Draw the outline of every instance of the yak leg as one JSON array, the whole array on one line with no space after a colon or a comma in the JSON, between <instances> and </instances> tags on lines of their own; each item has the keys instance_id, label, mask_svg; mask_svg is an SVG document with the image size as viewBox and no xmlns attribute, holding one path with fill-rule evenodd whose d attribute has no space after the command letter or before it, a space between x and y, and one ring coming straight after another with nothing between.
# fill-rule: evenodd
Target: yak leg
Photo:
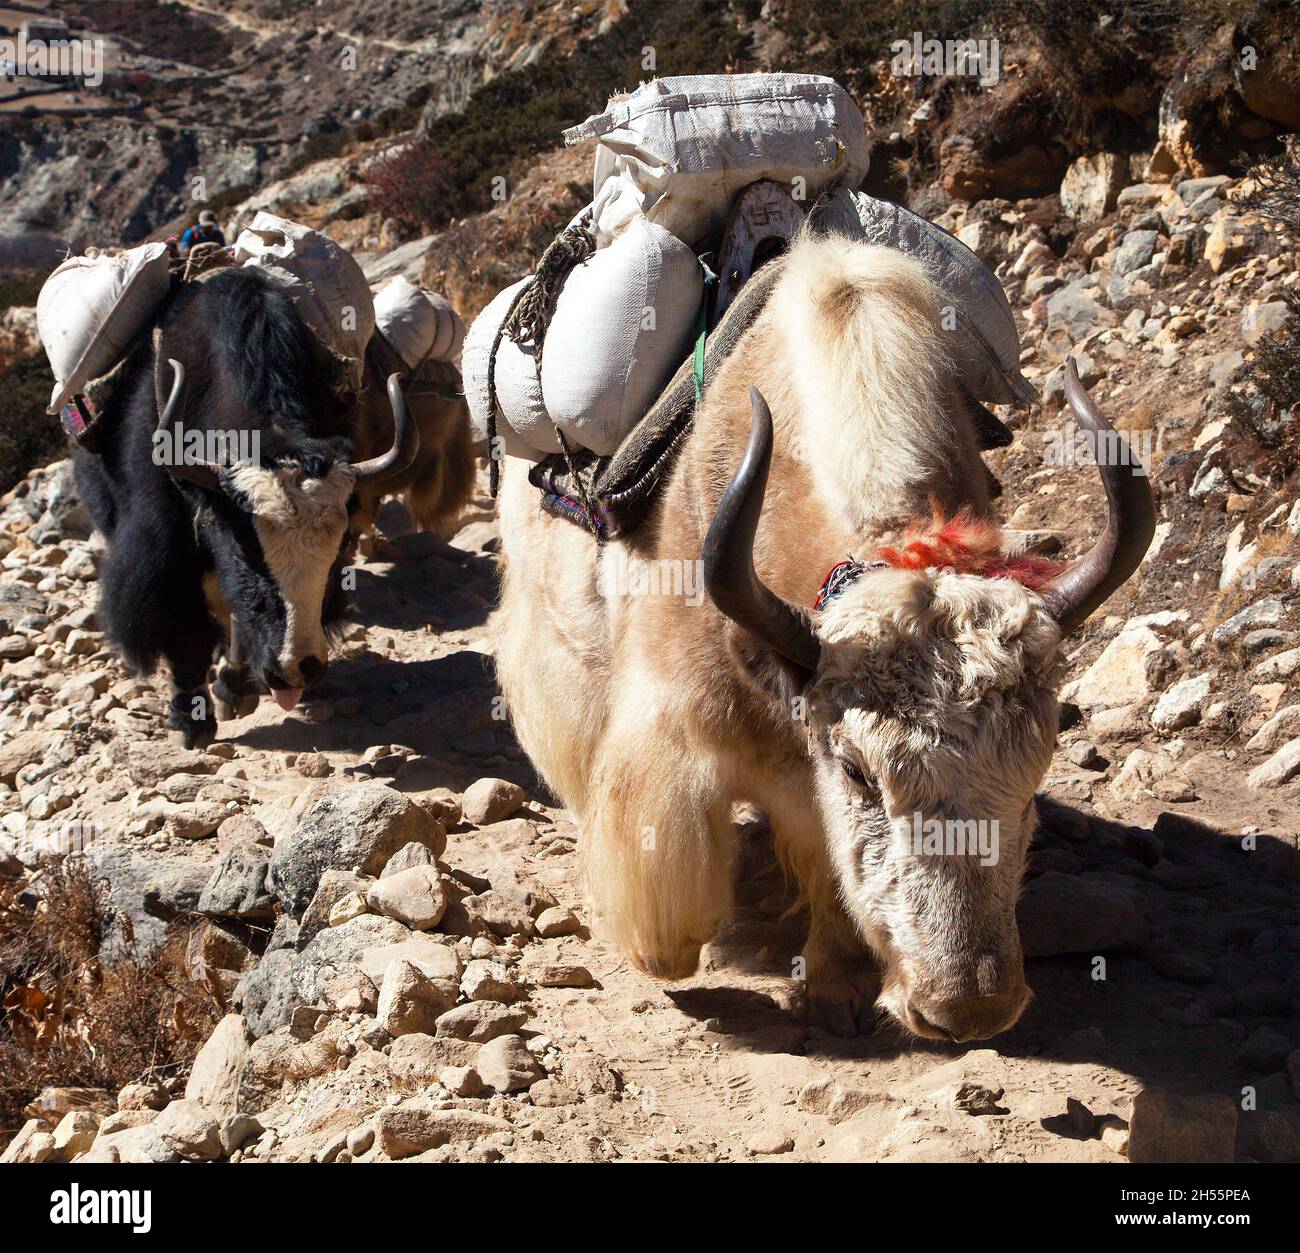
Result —
<instances>
[{"instance_id":1,"label":"yak leg","mask_svg":"<svg viewBox=\"0 0 1300 1253\"><path fill-rule=\"evenodd\" d=\"M798 879L801 895L809 910L809 930L802 954L803 991L807 1016L815 1024L836 1035L847 1036L870 1031L881 982L871 956L841 904L819 817L805 798L811 796L811 780L782 780L758 800L768 814L781 861Z\"/></svg>"},{"instance_id":2,"label":"yak leg","mask_svg":"<svg viewBox=\"0 0 1300 1253\"><path fill-rule=\"evenodd\" d=\"M256 681L248 673L246 658L240 650L238 628L232 619L230 627L225 660L219 664L212 688L217 718L222 721L248 716L256 710L261 695Z\"/></svg>"},{"instance_id":3,"label":"yak leg","mask_svg":"<svg viewBox=\"0 0 1300 1253\"><path fill-rule=\"evenodd\" d=\"M212 656L210 642L202 641L196 646L168 654L167 659L171 669L173 688L167 723L170 739L188 749L206 747L216 736L217 726L207 685L207 676Z\"/></svg>"},{"instance_id":4,"label":"yak leg","mask_svg":"<svg viewBox=\"0 0 1300 1253\"><path fill-rule=\"evenodd\" d=\"M256 683L247 676L245 660L239 649L236 624L219 586L215 573L209 570L203 577L204 598L212 615L221 626L225 636L225 661L219 662L212 688L217 720L224 721L248 715L254 711L258 702L259 690Z\"/></svg>"},{"instance_id":5,"label":"yak leg","mask_svg":"<svg viewBox=\"0 0 1300 1253\"><path fill-rule=\"evenodd\" d=\"M583 817L587 879L606 934L646 973L666 978L683 978L696 971L701 948L730 913L736 833L730 819L730 799L711 760L682 736L680 716L656 717L629 701L624 716L616 715L598 754L590 795L592 805Z\"/></svg>"}]
</instances>

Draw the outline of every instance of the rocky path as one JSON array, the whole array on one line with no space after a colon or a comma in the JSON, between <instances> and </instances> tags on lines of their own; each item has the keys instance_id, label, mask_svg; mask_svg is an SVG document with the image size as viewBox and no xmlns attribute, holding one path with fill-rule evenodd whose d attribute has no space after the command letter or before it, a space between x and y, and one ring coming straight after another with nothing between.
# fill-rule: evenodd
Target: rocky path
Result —
<instances>
[{"instance_id":1,"label":"rocky path","mask_svg":"<svg viewBox=\"0 0 1300 1253\"><path fill-rule=\"evenodd\" d=\"M790 970L803 938L759 815L737 813L743 835L737 913L690 981L657 984L588 932L572 821L538 786L504 719L492 679L487 622L494 600L496 531L489 502L481 498L450 548L429 536L404 534L397 508L358 574L358 618L320 690L289 718L266 702L201 755L164 745L161 694L122 675L100 646L88 602L95 549L79 539L17 547L6 557L5 612L18 617L6 639L6 709L23 700L29 726L3 749L9 873L22 872L40 832L84 832L87 856L111 880L114 902L146 938L174 915L190 928L196 972L227 1011L186 1084L107 1095L99 1113L55 1107L27 1123L6 1156L86 1156L88 1160L423 1158L434 1160L734 1160L778 1155L801 1160L1120 1160L1158 1156L1191 1137L1205 1155L1286 1161L1300 1152L1295 1049L1298 857L1288 801L1251 797L1219 754L1189 752L1179 767L1201 804L1169 806L1069 730L1050 776L1020 917L1036 999L1015 1030L977 1049L908 1040L890 1025L809 1025ZM31 534L69 522L66 504L36 519ZM51 496L57 472L32 487L28 511Z\"/></svg>"}]
</instances>

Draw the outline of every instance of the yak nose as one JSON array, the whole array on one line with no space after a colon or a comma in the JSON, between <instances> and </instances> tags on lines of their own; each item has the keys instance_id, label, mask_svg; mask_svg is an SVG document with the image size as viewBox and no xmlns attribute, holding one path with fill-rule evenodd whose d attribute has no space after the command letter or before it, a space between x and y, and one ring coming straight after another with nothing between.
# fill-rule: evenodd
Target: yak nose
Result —
<instances>
[{"instance_id":1,"label":"yak nose","mask_svg":"<svg viewBox=\"0 0 1300 1253\"><path fill-rule=\"evenodd\" d=\"M326 672L327 664L325 660L313 655L308 655L300 660L298 667L305 688L317 684Z\"/></svg>"},{"instance_id":2,"label":"yak nose","mask_svg":"<svg viewBox=\"0 0 1300 1253\"><path fill-rule=\"evenodd\" d=\"M909 997L906 1008L912 1029L919 1035L961 1042L988 1038L1008 1029L1017 1021L1029 998L1028 986L1021 982L1010 990L992 995L980 995L946 998Z\"/></svg>"}]
</instances>

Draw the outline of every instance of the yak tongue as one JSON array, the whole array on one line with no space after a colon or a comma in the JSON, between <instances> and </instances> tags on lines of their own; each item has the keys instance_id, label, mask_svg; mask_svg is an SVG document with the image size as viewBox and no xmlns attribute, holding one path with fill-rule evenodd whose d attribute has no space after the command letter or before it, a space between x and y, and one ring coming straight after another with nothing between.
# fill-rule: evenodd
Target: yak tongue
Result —
<instances>
[{"instance_id":1,"label":"yak tongue","mask_svg":"<svg viewBox=\"0 0 1300 1253\"><path fill-rule=\"evenodd\" d=\"M298 703L303 693L303 689L284 689L274 688L271 693L278 706L285 712L292 711Z\"/></svg>"}]
</instances>

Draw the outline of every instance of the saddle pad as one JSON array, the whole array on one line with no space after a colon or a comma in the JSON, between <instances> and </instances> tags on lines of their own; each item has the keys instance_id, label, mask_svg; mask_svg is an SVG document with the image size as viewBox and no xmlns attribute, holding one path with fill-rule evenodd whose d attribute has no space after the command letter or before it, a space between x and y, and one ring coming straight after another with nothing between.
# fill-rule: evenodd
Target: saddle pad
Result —
<instances>
[{"instance_id":1,"label":"saddle pad","mask_svg":"<svg viewBox=\"0 0 1300 1253\"><path fill-rule=\"evenodd\" d=\"M542 492L542 508L590 531L602 539L612 539L629 533L645 519L657 486L672 465L691 424L695 403L694 352L684 359L660 397L613 454L602 458L585 450L576 450L568 457L556 453L536 463L529 471L529 481ZM707 382L761 313L784 268L784 257L775 257L761 268L744 286L706 342L703 376Z\"/></svg>"}]
</instances>

